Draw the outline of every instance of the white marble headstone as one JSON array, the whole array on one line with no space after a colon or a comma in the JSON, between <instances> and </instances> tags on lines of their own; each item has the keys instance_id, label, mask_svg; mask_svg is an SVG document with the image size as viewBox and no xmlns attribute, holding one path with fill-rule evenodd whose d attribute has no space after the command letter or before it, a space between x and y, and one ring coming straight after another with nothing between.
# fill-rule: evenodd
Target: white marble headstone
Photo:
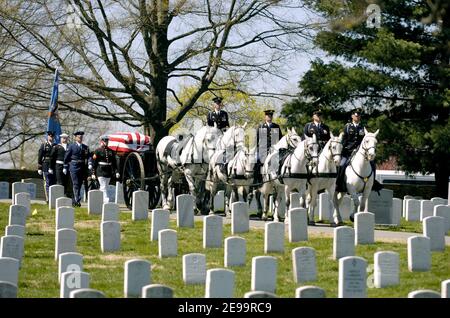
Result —
<instances>
[{"instance_id":1,"label":"white marble headstone","mask_svg":"<svg viewBox=\"0 0 450 318\"><path fill-rule=\"evenodd\" d=\"M233 235L239 233L244 233L249 231L249 225L248 204L245 202L234 202L231 207L231 231Z\"/></svg>"},{"instance_id":2,"label":"white marble headstone","mask_svg":"<svg viewBox=\"0 0 450 318\"><path fill-rule=\"evenodd\" d=\"M431 252L430 247L431 245L430 238L422 236L414 236L408 238L407 244L408 260L408 267L409 271L429 271L431 267Z\"/></svg>"},{"instance_id":3,"label":"white marble headstone","mask_svg":"<svg viewBox=\"0 0 450 318\"><path fill-rule=\"evenodd\" d=\"M101 215L102 213L103 199L103 191L97 190L91 190L89 191L88 192L88 214L91 215Z\"/></svg>"},{"instance_id":4,"label":"white marble headstone","mask_svg":"<svg viewBox=\"0 0 450 318\"><path fill-rule=\"evenodd\" d=\"M83 288L81 289L77 289L73 291L70 292L69 297L70 298L106 298L106 296L103 292L93 289L87 288Z\"/></svg>"},{"instance_id":5,"label":"white marble headstone","mask_svg":"<svg viewBox=\"0 0 450 318\"><path fill-rule=\"evenodd\" d=\"M85 272L75 271L69 271L62 273L61 277L60 286L60 298L69 298L72 291L85 288L89 288L90 280L90 274Z\"/></svg>"},{"instance_id":6,"label":"white marble headstone","mask_svg":"<svg viewBox=\"0 0 450 318\"><path fill-rule=\"evenodd\" d=\"M235 275L234 271L225 269L209 269L206 275L205 294L205 298L232 298L234 295Z\"/></svg>"},{"instance_id":7,"label":"white marble headstone","mask_svg":"<svg viewBox=\"0 0 450 318\"><path fill-rule=\"evenodd\" d=\"M142 220L147 220L148 218L149 193L146 191L137 190L139 191L134 191L132 195L132 219L133 221Z\"/></svg>"},{"instance_id":8,"label":"white marble headstone","mask_svg":"<svg viewBox=\"0 0 450 318\"><path fill-rule=\"evenodd\" d=\"M10 257L18 260L19 262L19 267L21 266L21 262L24 254L24 238L19 236L13 235L7 235L9 236L5 236L1 237L0 246L0 257Z\"/></svg>"},{"instance_id":9,"label":"white marble headstone","mask_svg":"<svg viewBox=\"0 0 450 318\"><path fill-rule=\"evenodd\" d=\"M122 183L118 182L116 182L115 195L115 203L120 205L121 204L125 204L123 191L123 187Z\"/></svg>"},{"instance_id":10,"label":"white marble headstone","mask_svg":"<svg viewBox=\"0 0 450 318\"><path fill-rule=\"evenodd\" d=\"M78 271L82 272L83 270L83 257L80 253L68 252L66 253L62 253L59 255L58 264L58 279L59 283L61 280L62 273L69 271Z\"/></svg>"},{"instance_id":11,"label":"white marble headstone","mask_svg":"<svg viewBox=\"0 0 450 318\"><path fill-rule=\"evenodd\" d=\"M246 260L246 242L244 238L233 236L235 237L229 237L225 239L224 265L225 267L236 266L245 266Z\"/></svg>"},{"instance_id":12,"label":"white marble headstone","mask_svg":"<svg viewBox=\"0 0 450 318\"><path fill-rule=\"evenodd\" d=\"M203 218L203 248L221 248L223 239L223 218L219 216L214 215L210 215Z\"/></svg>"},{"instance_id":13,"label":"white marble headstone","mask_svg":"<svg viewBox=\"0 0 450 318\"><path fill-rule=\"evenodd\" d=\"M328 221L332 220L332 207L330 199L329 194L325 192L320 194L319 195L319 219L323 221Z\"/></svg>"},{"instance_id":14,"label":"white marble headstone","mask_svg":"<svg viewBox=\"0 0 450 318\"><path fill-rule=\"evenodd\" d=\"M9 183L7 182L1 181L0 184L0 199L8 199L9 197Z\"/></svg>"},{"instance_id":15,"label":"white marble headstone","mask_svg":"<svg viewBox=\"0 0 450 318\"><path fill-rule=\"evenodd\" d=\"M402 199L397 198L393 198L392 201L392 224L399 226L401 222L403 205Z\"/></svg>"},{"instance_id":16,"label":"white marble headstone","mask_svg":"<svg viewBox=\"0 0 450 318\"><path fill-rule=\"evenodd\" d=\"M142 298L173 298L173 290L169 287L164 285L158 284L149 284L151 285L144 286L142 289Z\"/></svg>"},{"instance_id":17,"label":"white marble headstone","mask_svg":"<svg viewBox=\"0 0 450 318\"><path fill-rule=\"evenodd\" d=\"M416 199L408 199L406 202L406 220L409 221L420 221L420 201Z\"/></svg>"},{"instance_id":18,"label":"white marble headstone","mask_svg":"<svg viewBox=\"0 0 450 318\"><path fill-rule=\"evenodd\" d=\"M8 257L0 257L0 281L4 281L9 282L17 286L18 282L19 266L19 262L16 258Z\"/></svg>"},{"instance_id":19,"label":"white marble headstone","mask_svg":"<svg viewBox=\"0 0 450 318\"><path fill-rule=\"evenodd\" d=\"M132 259L125 262L124 283L124 296L127 298L137 298L141 296L142 292L142 288L147 285L151 284L152 280L151 275L151 264L149 261L140 259Z\"/></svg>"},{"instance_id":20,"label":"white marble headstone","mask_svg":"<svg viewBox=\"0 0 450 318\"><path fill-rule=\"evenodd\" d=\"M21 237L25 238L25 236L26 230L24 226L18 225L9 225L5 227L5 236L12 235L20 236Z\"/></svg>"},{"instance_id":21,"label":"white marble headstone","mask_svg":"<svg viewBox=\"0 0 450 318\"><path fill-rule=\"evenodd\" d=\"M76 252L77 238L77 234L76 230L63 228L63 229L58 230L57 229L55 238L56 242L55 247L55 260L58 260L59 256L61 253L72 252Z\"/></svg>"},{"instance_id":22,"label":"white marble headstone","mask_svg":"<svg viewBox=\"0 0 450 318\"><path fill-rule=\"evenodd\" d=\"M103 203L102 210L102 220L103 222L110 221L114 221L118 222L119 220L119 205L115 203L110 202L108 203Z\"/></svg>"},{"instance_id":23,"label":"white marble headstone","mask_svg":"<svg viewBox=\"0 0 450 318\"><path fill-rule=\"evenodd\" d=\"M408 298L441 298L441 296L438 292L431 290L418 290L411 292L408 294Z\"/></svg>"},{"instance_id":24,"label":"white marble headstone","mask_svg":"<svg viewBox=\"0 0 450 318\"><path fill-rule=\"evenodd\" d=\"M74 218L75 220L74 208L66 206L64 206L56 209L56 214L55 212L56 219L55 221L56 231L65 228L70 229L74 229Z\"/></svg>"},{"instance_id":25,"label":"white marble headstone","mask_svg":"<svg viewBox=\"0 0 450 318\"><path fill-rule=\"evenodd\" d=\"M433 216L437 216L442 217L445 219L444 231L447 233L449 230L450 232L450 206L448 205L437 205L435 206L434 207L434 211Z\"/></svg>"},{"instance_id":26,"label":"white marble headstone","mask_svg":"<svg viewBox=\"0 0 450 318\"><path fill-rule=\"evenodd\" d=\"M366 275L367 261L361 257L353 256L347 256L339 259L338 298L367 298L367 288Z\"/></svg>"},{"instance_id":27,"label":"white marble headstone","mask_svg":"<svg viewBox=\"0 0 450 318\"><path fill-rule=\"evenodd\" d=\"M10 283L11 282L0 281L0 299L3 298L17 298L17 285Z\"/></svg>"},{"instance_id":28,"label":"white marble headstone","mask_svg":"<svg viewBox=\"0 0 450 318\"><path fill-rule=\"evenodd\" d=\"M326 298L326 294L324 289L321 288L316 286L304 286L296 289L296 298Z\"/></svg>"},{"instance_id":29,"label":"white marble headstone","mask_svg":"<svg viewBox=\"0 0 450 318\"><path fill-rule=\"evenodd\" d=\"M430 216L423 219L423 235L430 238L430 247L431 251L445 251L445 229L444 231L445 223L445 219L441 217L435 216Z\"/></svg>"},{"instance_id":30,"label":"white marble headstone","mask_svg":"<svg viewBox=\"0 0 450 318\"><path fill-rule=\"evenodd\" d=\"M425 218L429 216L433 216L433 210L434 206L432 201L430 200L420 200L420 219L421 221Z\"/></svg>"},{"instance_id":31,"label":"white marble headstone","mask_svg":"<svg viewBox=\"0 0 450 318\"><path fill-rule=\"evenodd\" d=\"M120 250L121 242L120 227L120 223L115 221L106 221L101 223L101 248L102 252L112 252Z\"/></svg>"},{"instance_id":32,"label":"white marble headstone","mask_svg":"<svg viewBox=\"0 0 450 318\"><path fill-rule=\"evenodd\" d=\"M206 258L205 254L193 253L191 254L183 255L182 261L183 263L183 280L185 284L205 284L206 278Z\"/></svg>"},{"instance_id":33,"label":"white marble headstone","mask_svg":"<svg viewBox=\"0 0 450 318\"><path fill-rule=\"evenodd\" d=\"M18 205L25 206L27 210L27 217L30 213L30 208L31 204L30 199L30 194L28 193L20 192L22 193L17 193L15 196L15 204Z\"/></svg>"},{"instance_id":34,"label":"white marble headstone","mask_svg":"<svg viewBox=\"0 0 450 318\"><path fill-rule=\"evenodd\" d=\"M264 248L264 252L267 253L277 252L284 253L284 233L285 227L284 223L278 222L266 222L265 225Z\"/></svg>"},{"instance_id":35,"label":"white marble headstone","mask_svg":"<svg viewBox=\"0 0 450 318\"><path fill-rule=\"evenodd\" d=\"M296 208L289 210L289 222L288 226L289 242L293 242L306 241L308 240L308 227L307 214L307 210L303 208Z\"/></svg>"},{"instance_id":36,"label":"white marble headstone","mask_svg":"<svg viewBox=\"0 0 450 318\"><path fill-rule=\"evenodd\" d=\"M72 207L72 199L65 197L61 197L56 199L56 209L59 209L57 208L65 206L69 207Z\"/></svg>"},{"instance_id":37,"label":"white marble headstone","mask_svg":"<svg viewBox=\"0 0 450 318\"><path fill-rule=\"evenodd\" d=\"M169 229L169 222L170 214L169 210L163 209L154 209L151 214L151 229L150 240L153 241L157 241L158 239L158 233L160 230Z\"/></svg>"},{"instance_id":38,"label":"white marble headstone","mask_svg":"<svg viewBox=\"0 0 450 318\"><path fill-rule=\"evenodd\" d=\"M174 230L168 229L164 229L166 230L160 230L158 233L159 258L168 257L172 257L177 256L178 249L177 242L177 232Z\"/></svg>"},{"instance_id":39,"label":"white marble headstone","mask_svg":"<svg viewBox=\"0 0 450 318\"><path fill-rule=\"evenodd\" d=\"M355 245L364 244L374 244L374 236L375 216L373 213L367 212L359 212L355 214Z\"/></svg>"},{"instance_id":40,"label":"white marble headstone","mask_svg":"<svg viewBox=\"0 0 450 318\"><path fill-rule=\"evenodd\" d=\"M304 282L317 280L316 257L316 253L314 248L308 247L299 247L292 250L293 271L294 277L294 281L299 284Z\"/></svg>"},{"instance_id":41,"label":"white marble headstone","mask_svg":"<svg viewBox=\"0 0 450 318\"><path fill-rule=\"evenodd\" d=\"M270 256L258 256L252 258L252 265L251 288L252 291L266 291L271 293L275 293L276 288L277 272L277 258Z\"/></svg>"},{"instance_id":42,"label":"white marble headstone","mask_svg":"<svg viewBox=\"0 0 450 318\"><path fill-rule=\"evenodd\" d=\"M26 224L27 209L25 206L17 205L11 205L9 211L9 221L8 225L18 225L25 226Z\"/></svg>"},{"instance_id":43,"label":"white marble headstone","mask_svg":"<svg viewBox=\"0 0 450 318\"><path fill-rule=\"evenodd\" d=\"M187 194L181 194L176 197L177 222L177 227L187 227L194 228L194 215L195 201L195 197L191 195Z\"/></svg>"},{"instance_id":44,"label":"white marble headstone","mask_svg":"<svg viewBox=\"0 0 450 318\"><path fill-rule=\"evenodd\" d=\"M65 196L64 191L64 186L60 185L53 185L49 187L49 209L51 210L56 208L56 200L61 197L63 197Z\"/></svg>"},{"instance_id":45,"label":"white marble headstone","mask_svg":"<svg viewBox=\"0 0 450 318\"><path fill-rule=\"evenodd\" d=\"M400 261L398 253L389 251L382 251L374 253L374 284L376 288L382 288L390 286L394 286L399 284L400 271L399 264Z\"/></svg>"},{"instance_id":46,"label":"white marble headstone","mask_svg":"<svg viewBox=\"0 0 450 318\"><path fill-rule=\"evenodd\" d=\"M355 233L354 229L348 226L341 226L334 229L333 252L333 259L337 260L343 257L350 256L355 256Z\"/></svg>"}]
</instances>

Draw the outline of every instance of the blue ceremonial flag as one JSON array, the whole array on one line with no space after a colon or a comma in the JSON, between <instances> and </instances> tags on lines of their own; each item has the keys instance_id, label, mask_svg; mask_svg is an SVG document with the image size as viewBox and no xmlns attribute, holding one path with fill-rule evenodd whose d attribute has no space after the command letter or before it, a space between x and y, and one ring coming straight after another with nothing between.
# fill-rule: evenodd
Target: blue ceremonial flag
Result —
<instances>
[{"instance_id":1,"label":"blue ceremonial flag","mask_svg":"<svg viewBox=\"0 0 450 318\"><path fill-rule=\"evenodd\" d=\"M53 131L55 138L54 136L55 143L59 143L60 142L61 126L59 122L58 113L58 95L59 75L58 70L56 70L54 79L52 92L48 115L48 122L47 131Z\"/></svg>"}]
</instances>

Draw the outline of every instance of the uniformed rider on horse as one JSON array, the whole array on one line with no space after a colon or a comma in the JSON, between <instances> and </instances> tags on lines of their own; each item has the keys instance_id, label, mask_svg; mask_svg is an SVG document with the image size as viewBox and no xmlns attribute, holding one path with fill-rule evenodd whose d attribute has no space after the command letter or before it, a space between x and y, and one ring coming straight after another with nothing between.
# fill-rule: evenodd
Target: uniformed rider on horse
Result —
<instances>
[{"instance_id":1,"label":"uniformed rider on horse","mask_svg":"<svg viewBox=\"0 0 450 318\"><path fill-rule=\"evenodd\" d=\"M218 129L225 130L225 129L230 127L229 123L228 114L226 111L222 110L223 105L222 103L223 99L220 97L215 97L212 99L214 103L214 110L210 111L207 116L207 122L208 126L214 127L215 123Z\"/></svg>"},{"instance_id":2,"label":"uniformed rider on horse","mask_svg":"<svg viewBox=\"0 0 450 318\"><path fill-rule=\"evenodd\" d=\"M344 128L343 142L343 149L342 153L340 166L338 169L338 173L336 182L337 184L336 191L341 192L345 192L347 191L344 178L345 174L345 170L354 154L357 150L361 143L364 137L365 133L364 131L365 127L361 122L361 116L362 110L358 108L359 109L354 109L351 113L351 122L347 123ZM381 190L382 186L379 182L375 180L372 189L373 191L377 191ZM375 162L371 161L370 163L375 177L376 168L375 166Z\"/></svg>"}]
</instances>

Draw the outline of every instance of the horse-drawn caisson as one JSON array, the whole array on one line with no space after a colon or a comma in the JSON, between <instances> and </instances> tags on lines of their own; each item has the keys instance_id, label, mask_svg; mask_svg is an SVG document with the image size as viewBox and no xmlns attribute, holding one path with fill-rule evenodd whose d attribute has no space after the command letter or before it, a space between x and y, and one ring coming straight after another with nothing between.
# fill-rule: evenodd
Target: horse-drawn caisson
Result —
<instances>
[{"instance_id":1,"label":"horse-drawn caisson","mask_svg":"<svg viewBox=\"0 0 450 318\"><path fill-rule=\"evenodd\" d=\"M160 182L156 165L156 160L155 151L148 136L138 133L125 133L116 133L108 135L109 139L108 148L114 151L116 155L117 166L121 176L121 180L123 187L124 199L128 208L131 209L132 205L133 192L139 190L149 191L149 208L152 209L156 207L160 200Z\"/></svg>"},{"instance_id":2,"label":"horse-drawn caisson","mask_svg":"<svg viewBox=\"0 0 450 318\"><path fill-rule=\"evenodd\" d=\"M109 148L115 151L121 173L125 200L128 207L132 207L132 193L137 190L149 191L149 208L154 208L159 205L166 209L174 209L174 196L183 193L188 193L196 197L198 212L204 213L214 213L214 196L220 187L224 188L230 203L241 200L246 201L251 188L264 195L264 207L257 199L258 211L264 220L270 217L281 222L287 217L281 211L289 211L290 205L289 199L291 193L298 192L301 197L300 205L308 207L308 220L314 225L314 210L318 191L326 190L334 208L332 224L336 225L343 224L339 209L339 202L343 194L336 191L336 171L341 159L343 135L332 136L320 152L315 135L301 138L293 128L272 147L261 168L262 181L256 182L254 171L256 159L256 147L250 147L245 143L246 135L251 135L244 126L235 125L224 132L216 127L205 126L193 133L185 136L167 136L161 139L155 148L150 144L149 137L138 133L119 133L109 135ZM365 134L360 146L355 150L345 171L347 192L352 196L355 208L352 215L357 212L357 207L367 211L367 200L373 184L374 176L369 163L375 158L376 134L364 130ZM269 195L274 197L274 211L269 215ZM286 199L286 209L280 209L283 194ZM356 193L362 193L361 203ZM229 204L225 210L229 211Z\"/></svg>"}]
</instances>

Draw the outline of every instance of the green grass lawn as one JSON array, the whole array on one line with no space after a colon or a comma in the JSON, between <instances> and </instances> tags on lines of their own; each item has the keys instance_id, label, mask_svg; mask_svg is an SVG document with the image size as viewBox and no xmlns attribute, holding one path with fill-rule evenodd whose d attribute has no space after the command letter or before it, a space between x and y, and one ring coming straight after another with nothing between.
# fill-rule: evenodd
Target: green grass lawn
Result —
<instances>
[{"instance_id":1,"label":"green grass lawn","mask_svg":"<svg viewBox=\"0 0 450 318\"><path fill-rule=\"evenodd\" d=\"M149 260L152 265L152 282L168 285L175 290L175 297L204 297L204 285L185 286L182 279L182 255L195 252L206 254L207 268L223 268L224 249L202 249L202 222L196 222L194 229L178 229L178 257L159 259L157 242L150 242L150 221L131 222L131 213L121 213L120 219L121 223L122 247L120 252L112 253L102 253L100 249L100 228L101 216L87 216L87 209L77 208L75 226L78 234L77 251L84 256L84 270L91 275L91 288L101 290L109 297L123 297L123 286L124 264L128 259L137 258ZM54 259L54 211L49 211L45 205L33 205L32 210L37 208L38 214L28 218L23 264L19 274L19 297L59 297L59 287L57 275L57 263ZM373 254L378 251L395 251L400 254L401 284L396 287L368 290L369 297L406 297L409 292L418 289L429 289L440 291L440 282L450 278L450 247L446 247L445 252L432 252L432 271L420 273L410 273L407 269L407 249L405 244L385 243L378 243L368 246L358 246L355 254L368 260L369 265L373 263ZM311 237L308 242L290 243L286 242L286 250L284 254L272 253L278 260L277 297L294 297L297 286L293 281L291 249L301 246L308 246L316 249L318 281L307 283L325 288L328 297L337 297L338 279L338 262L332 259L332 239L321 237ZM253 229L248 233L241 235L247 242L247 265L243 267L232 267L236 274L235 297L241 297L250 290L251 272L251 257L264 255L263 248L264 234L262 230ZM4 229L8 221L9 204L0 204L0 234L4 235ZM225 225L224 237L230 236L230 225ZM169 227L176 230L176 223L172 220Z\"/></svg>"}]
</instances>

